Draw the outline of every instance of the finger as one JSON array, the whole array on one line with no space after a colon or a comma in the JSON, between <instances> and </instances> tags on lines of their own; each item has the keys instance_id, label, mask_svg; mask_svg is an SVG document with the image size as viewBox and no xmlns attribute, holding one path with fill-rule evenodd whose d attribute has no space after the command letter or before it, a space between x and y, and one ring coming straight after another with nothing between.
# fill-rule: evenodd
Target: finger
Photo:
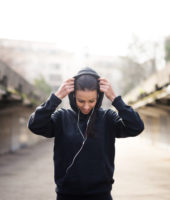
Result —
<instances>
[{"instance_id":1,"label":"finger","mask_svg":"<svg viewBox=\"0 0 170 200\"><path fill-rule=\"evenodd\" d=\"M68 86L74 86L74 82L70 81L71 82L66 82L65 85Z\"/></svg>"},{"instance_id":2,"label":"finger","mask_svg":"<svg viewBox=\"0 0 170 200\"><path fill-rule=\"evenodd\" d=\"M74 82L72 81L68 82L65 83L68 85L74 85Z\"/></svg>"},{"instance_id":3,"label":"finger","mask_svg":"<svg viewBox=\"0 0 170 200\"><path fill-rule=\"evenodd\" d=\"M68 84L67 87L70 88L74 88L74 84Z\"/></svg>"},{"instance_id":4,"label":"finger","mask_svg":"<svg viewBox=\"0 0 170 200\"><path fill-rule=\"evenodd\" d=\"M109 87L109 85L101 85L100 88L104 88L108 89Z\"/></svg>"},{"instance_id":5,"label":"finger","mask_svg":"<svg viewBox=\"0 0 170 200\"><path fill-rule=\"evenodd\" d=\"M65 82L69 83L70 82L74 82L75 79L74 78L70 78L65 81Z\"/></svg>"},{"instance_id":6,"label":"finger","mask_svg":"<svg viewBox=\"0 0 170 200\"><path fill-rule=\"evenodd\" d=\"M107 82L102 81L101 80L100 85L108 85L109 87L109 83Z\"/></svg>"},{"instance_id":7,"label":"finger","mask_svg":"<svg viewBox=\"0 0 170 200\"><path fill-rule=\"evenodd\" d=\"M74 91L74 87L67 87L69 88L65 88L66 95L67 94L68 94L73 91Z\"/></svg>"},{"instance_id":8,"label":"finger","mask_svg":"<svg viewBox=\"0 0 170 200\"><path fill-rule=\"evenodd\" d=\"M108 82L109 81L105 78L99 78L100 81L104 81Z\"/></svg>"},{"instance_id":9,"label":"finger","mask_svg":"<svg viewBox=\"0 0 170 200\"><path fill-rule=\"evenodd\" d=\"M68 79L67 79L63 82L65 83L74 82L74 78L70 78Z\"/></svg>"},{"instance_id":10,"label":"finger","mask_svg":"<svg viewBox=\"0 0 170 200\"><path fill-rule=\"evenodd\" d=\"M69 90L71 87L71 89L75 87L72 85L66 85L65 88Z\"/></svg>"},{"instance_id":11,"label":"finger","mask_svg":"<svg viewBox=\"0 0 170 200\"><path fill-rule=\"evenodd\" d=\"M109 83L109 82L104 80L100 80L100 83Z\"/></svg>"},{"instance_id":12,"label":"finger","mask_svg":"<svg viewBox=\"0 0 170 200\"><path fill-rule=\"evenodd\" d=\"M100 91L101 90L105 92L108 91L109 87L108 86L104 86L104 85L100 87Z\"/></svg>"},{"instance_id":13,"label":"finger","mask_svg":"<svg viewBox=\"0 0 170 200\"><path fill-rule=\"evenodd\" d=\"M74 91L74 87L70 87L68 90L68 93L70 93Z\"/></svg>"},{"instance_id":14,"label":"finger","mask_svg":"<svg viewBox=\"0 0 170 200\"><path fill-rule=\"evenodd\" d=\"M74 88L70 88L70 92L73 92L74 90Z\"/></svg>"},{"instance_id":15,"label":"finger","mask_svg":"<svg viewBox=\"0 0 170 200\"><path fill-rule=\"evenodd\" d=\"M101 85L105 84L109 85L110 83L109 82L105 80L102 80L98 83Z\"/></svg>"},{"instance_id":16,"label":"finger","mask_svg":"<svg viewBox=\"0 0 170 200\"><path fill-rule=\"evenodd\" d=\"M106 91L106 89L102 88L100 88L100 91L105 93Z\"/></svg>"}]
</instances>

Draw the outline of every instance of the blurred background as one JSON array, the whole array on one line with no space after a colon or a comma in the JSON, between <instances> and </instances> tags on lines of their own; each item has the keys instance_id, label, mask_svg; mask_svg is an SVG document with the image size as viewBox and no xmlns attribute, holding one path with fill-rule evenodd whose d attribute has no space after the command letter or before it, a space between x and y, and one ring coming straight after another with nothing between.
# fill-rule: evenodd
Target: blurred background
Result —
<instances>
[{"instance_id":1,"label":"blurred background","mask_svg":"<svg viewBox=\"0 0 170 200\"><path fill-rule=\"evenodd\" d=\"M146 199L170 199L168 175L170 167L169 157L170 143L170 33L169 23L170 15L169 9L170 5L169 0L76 0L12 0L0 0L0 128L0 180L2 199L22 199L27 195L29 199L39 199L38 194L43 191L36 190L30 198L31 189L24 193L21 184L17 188L15 184L18 169L25 170L32 164L27 163L28 157L32 162L36 160L39 167L42 160L37 161L44 151L48 151L46 159L52 158L52 151L53 139L48 139L32 134L27 128L28 118L35 108L46 100L51 92L56 92L62 82L76 73L83 67L90 67L97 71L102 77L106 77L111 83L117 95L121 95L124 101L138 111L145 124L145 129L134 146L137 160L139 152L145 164L150 160L155 158L145 171L138 171L136 176L149 173L148 171L156 169L154 164L160 161L161 165L149 180L162 180L160 185L155 185L149 182L147 187L135 196L121 188L127 187L123 183L116 186L121 192L116 193L118 199L133 199L142 199L142 193ZM129 149L136 142L128 140L121 145L117 141L120 157L124 160L125 152L133 153ZM48 199L55 191L50 192L50 185L53 185L53 180L49 179L44 175L40 182L44 181L42 188L46 188L46 180L48 187L44 198ZM69 108L68 98L64 98L60 107ZM103 104L103 108L111 108L111 103L105 98ZM22 183L26 178L23 174L17 183ZM52 164L49 159L47 169L52 171ZM166 175L157 177L158 171L163 171ZM149 188L163 188L155 193ZM30 157L34 151L38 151L34 158ZM11 163L15 163L15 168L10 170ZM147 152L142 150L142 145L148 148ZM34 183L28 181L27 189ZM132 187L136 184L140 180L134 180ZM118 170L117 174L121 177L123 173ZM120 169L126 164L120 162ZM33 172L29 170L28 178ZM38 170L44 170L44 168L36 168ZM127 171L128 175L134 172ZM141 181L141 185L147 185ZM20 196L16 196L16 190ZM23 154L25 160L21 159ZM15 172L11 175L11 170ZM34 175L31 180L35 179Z\"/></svg>"}]
</instances>

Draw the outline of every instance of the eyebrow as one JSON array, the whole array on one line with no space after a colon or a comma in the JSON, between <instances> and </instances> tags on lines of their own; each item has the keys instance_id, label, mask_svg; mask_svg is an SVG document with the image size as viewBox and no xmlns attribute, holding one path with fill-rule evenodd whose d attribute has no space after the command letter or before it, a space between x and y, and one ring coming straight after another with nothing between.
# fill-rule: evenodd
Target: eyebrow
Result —
<instances>
[{"instance_id":1,"label":"eyebrow","mask_svg":"<svg viewBox=\"0 0 170 200\"><path fill-rule=\"evenodd\" d=\"M89 101L96 100L96 98L92 98L94 99L90 99ZM77 98L79 100L84 101L86 101L80 98Z\"/></svg>"}]
</instances>

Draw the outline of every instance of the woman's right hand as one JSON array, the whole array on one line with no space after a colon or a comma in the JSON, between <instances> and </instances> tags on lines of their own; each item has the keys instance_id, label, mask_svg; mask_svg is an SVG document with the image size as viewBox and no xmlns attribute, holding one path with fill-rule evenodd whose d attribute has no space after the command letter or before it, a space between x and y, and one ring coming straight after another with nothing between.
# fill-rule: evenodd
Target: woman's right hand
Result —
<instances>
[{"instance_id":1,"label":"woman's right hand","mask_svg":"<svg viewBox=\"0 0 170 200\"><path fill-rule=\"evenodd\" d=\"M68 79L62 83L62 84L59 88L57 92L54 94L60 99L62 99L69 94L69 93L74 91L74 78L70 78Z\"/></svg>"}]
</instances>

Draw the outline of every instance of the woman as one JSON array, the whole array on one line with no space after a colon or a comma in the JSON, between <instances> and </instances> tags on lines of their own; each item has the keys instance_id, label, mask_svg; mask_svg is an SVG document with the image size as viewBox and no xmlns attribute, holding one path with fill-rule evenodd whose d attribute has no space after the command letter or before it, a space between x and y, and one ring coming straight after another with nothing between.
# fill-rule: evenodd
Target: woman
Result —
<instances>
[{"instance_id":1,"label":"woman","mask_svg":"<svg viewBox=\"0 0 170 200\"><path fill-rule=\"evenodd\" d=\"M120 96L116 96L108 80L104 78L100 78L98 74L93 70L89 68L86 68L79 71L77 75L65 81L60 87L56 93L52 93L48 100L36 109L36 110L31 116L29 122L29 128L33 133L44 136L49 138L54 137L54 158L55 177L57 200L112 200L111 193L112 185L114 181L113 176L114 170L115 144L115 138L121 138L133 136L136 136L142 132L144 128L144 125L138 113L133 110L130 106L126 105ZM110 101L113 106L118 110L118 114L111 109L103 110L101 106L104 94ZM68 95L71 109L56 109L63 99Z\"/></svg>"}]
</instances>

